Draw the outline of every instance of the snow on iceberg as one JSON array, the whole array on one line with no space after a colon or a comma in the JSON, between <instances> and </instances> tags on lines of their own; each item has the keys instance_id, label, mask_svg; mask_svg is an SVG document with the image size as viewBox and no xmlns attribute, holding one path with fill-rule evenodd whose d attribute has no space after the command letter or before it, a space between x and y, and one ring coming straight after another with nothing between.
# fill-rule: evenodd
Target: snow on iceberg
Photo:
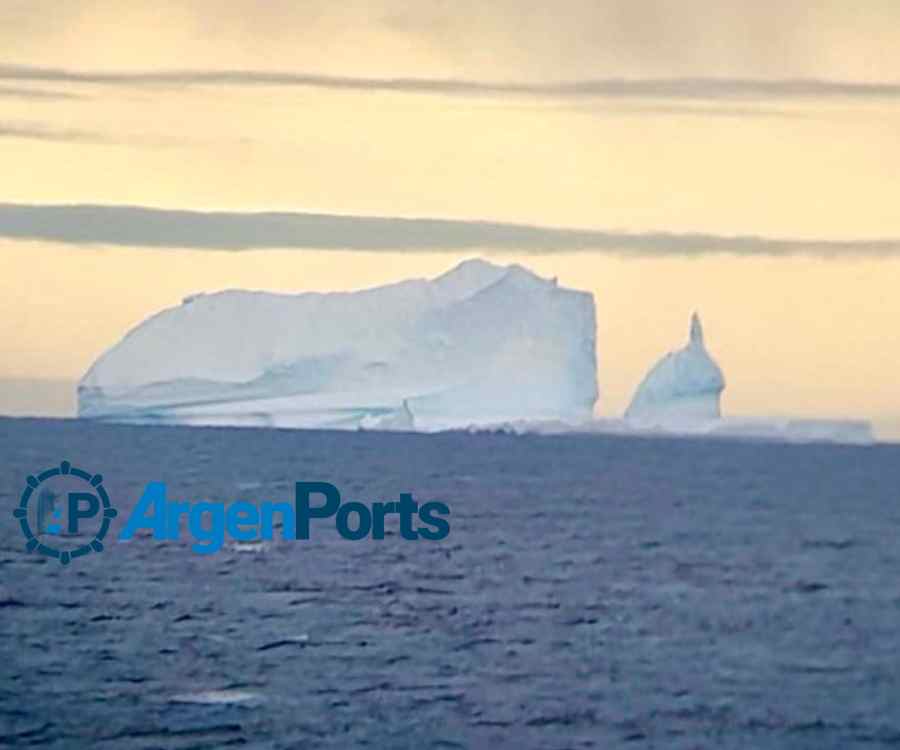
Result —
<instances>
[{"instance_id":1,"label":"snow on iceberg","mask_svg":"<svg viewBox=\"0 0 900 750\"><path fill-rule=\"evenodd\" d=\"M665 427L704 422L721 417L720 397L726 383L720 368L706 350L702 325L698 315L694 313L691 320L689 343L680 350L668 353L652 367L638 387L625 415L626 420L648 427Z\"/></svg>"},{"instance_id":2,"label":"snow on iceberg","mask_svg":"<svg viewBox=\"0 0 900 750\"><path fill-rule=\"evenodd\" d=\"M113 421L296 427L400 429L441 429L519 419L581 421L589 419L597 396L594 304L592 294L564 288L517 265L502 266L471 259L433 280L415 279L355 292L282 294L236 290L194 295L142 322L93 364L78 386L79 416Z\"/></svg>"}]
</instances>

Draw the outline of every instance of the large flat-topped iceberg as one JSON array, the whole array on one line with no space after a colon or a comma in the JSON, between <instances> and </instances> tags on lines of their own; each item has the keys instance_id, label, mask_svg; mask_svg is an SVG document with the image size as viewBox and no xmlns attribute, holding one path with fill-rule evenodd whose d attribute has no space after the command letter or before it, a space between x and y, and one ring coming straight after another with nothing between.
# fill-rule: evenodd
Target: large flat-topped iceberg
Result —
<instances>
[{"instance_id":1,"label":"large flat-topped iceberg","mask_svg":"<svg viewBox=\"0 0 900 750\"><path fill-rule=\"evenodd\" d=\"M238 290L196 295L143 321L94 363L78 385L79 416L119 421L330 428L441 429L520 419L582 421L590 418L597 395L594 304L592 294L564 288L517 265L503 267L473 259L432 280L416 279L357 292L282 294Z\"/></svg>"}]
</instances>

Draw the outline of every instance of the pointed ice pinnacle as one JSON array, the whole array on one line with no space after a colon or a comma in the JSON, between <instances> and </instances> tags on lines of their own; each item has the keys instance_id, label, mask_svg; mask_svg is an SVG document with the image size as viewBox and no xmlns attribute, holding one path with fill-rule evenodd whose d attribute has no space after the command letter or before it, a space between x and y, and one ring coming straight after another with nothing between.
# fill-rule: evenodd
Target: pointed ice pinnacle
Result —
<instances>
[{"instance_id":1,"label":"pointed ice pinnacle","mask_svg":"<svg viewBox=\"0 0 900 750\"><path fill-rule=\"evenodd\" d=\"M702 325L699 317L695 312L691 319L689 343L684 348L666 355L654 365L640 384L625 415L627 419L649 426L675 426L706 421L720 418L720 398L725 382L720 368L706 350Z\"/></svg>"},{"instance_id":2,"label":"pointed ice pinnacle","mask_svg":"<svg viewBox=\"0 0 900 750\"><path fill-rule=\"evenodd\" d=\"M412 431L416 429L414 416L407 399L403 399L401 407L388 412L374 415L367 415L363 417L358 425L359 429L389 431Z\"/></svg>"},{"instance_id":3,"label":"pointed ice pinnacle","mask_svg":"<svg viewBox=\"0 0 900 750\"><path fill-rule=\"evenodd\" d=\"M690 340L690 344L695 345L704 346L704 338L702 324L698 315L695 311L691 317Z\"/></svg>"}]
</instances>

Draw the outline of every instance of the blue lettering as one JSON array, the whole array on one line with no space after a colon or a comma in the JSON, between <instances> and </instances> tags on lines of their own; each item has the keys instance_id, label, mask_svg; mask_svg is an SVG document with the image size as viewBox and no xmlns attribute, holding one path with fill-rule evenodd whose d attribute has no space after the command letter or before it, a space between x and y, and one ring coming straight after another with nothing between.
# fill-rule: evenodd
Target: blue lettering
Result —
<instances>
[{"instance_id":1,"label":"blue lettering","mask_svg":"<svg viewBox=\"0 0 900 750\"><path fill-rule=\"evenodd\" d=\"M131 539L136 531L143 528L152 530L153 537L157 539L166 539L166 485L161 482L152 482L147 485L119 538L120 541Z\"/></svg>"},{"instance_id":2,"label":"blue lettering","mask_svg":"<svg viewBox=\"0 0 900 750\"><path fill-rule=\"evenodd\" d=\"M335 515L340 507L340 493L333 484L322 482L296 482L296 535L298 539L306 540L310 538L310 519L315 518L327 518ZM325 496L326 502L320 506L312 507L310 502L312 494L320 494Z\"/></svg>"},{"instance_id":3,"label":"blue lettering","mask_svg":"<svg viewBox=\"0 0 900 750\"><path fill-rule=\"evenodd\" d=\"M251 541L257 538L257 528L259 524L259 513L256 505L246 501L237 501L229 506L227 514L227 531L231 537L239 541ZM252 525L252 529L241 528Z\"/></svg>"},{"instance_id":4,"label":"blue lettering","mask_svg":"<svg viewBox=\"0 0 900 750\"><path fill-rule=\"evenodd\" d=\"M191 549L200 554L212 554L220 550L224 542L225 524L225 508L223 503L200 502L191 506L189 525L190 531L194 538L207 544L194 543ZM203 515L209 513L210 525L207 529L203 523Z\"/></svg>"}]
</instances>

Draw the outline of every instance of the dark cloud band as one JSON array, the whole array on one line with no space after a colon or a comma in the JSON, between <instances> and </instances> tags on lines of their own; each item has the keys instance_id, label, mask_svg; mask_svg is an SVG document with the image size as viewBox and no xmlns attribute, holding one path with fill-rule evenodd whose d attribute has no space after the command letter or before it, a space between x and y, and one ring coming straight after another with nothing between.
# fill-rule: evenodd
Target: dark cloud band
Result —
<instances>
[{"instance_id":1,"label":"dark cloud band","mask_svg":"<svg viewBox=\"0 0 900 750\"><path fill-rule=\"evenodd\" d=\"M343 90L441 94L445 95L494 96L508 95L577 98L654 98L700 100L846 98L859 99L900 99L900 82L866 83L811 79L776 80L728 78L622 79L603 79L548 82L498 82L458 79L344 77L289 72L241 70L179 70L102 72L15 65L0 65L0 80L38 83L149 86L174 86L205 85L298 87Z\"/></svg>"},{"instance_id":2,"label":"dark cloud band","mask_svg":"<svg viewBox=\"0 0 900 750\"><path fill-rule=\"evenodd\" d=\"M678 234L663 232L631 233L584 229L543 227L501 222L281 212L207 212L110 205L35 205L0 203L0 238L56 242L68 244L213 250L297 249L375 251L417 251L468 250L529 253L588 252L648 256L690 256L725 253L749 256L900 257L900 239L824 241L706 234Z\"/></svg>"}]
</instances>

